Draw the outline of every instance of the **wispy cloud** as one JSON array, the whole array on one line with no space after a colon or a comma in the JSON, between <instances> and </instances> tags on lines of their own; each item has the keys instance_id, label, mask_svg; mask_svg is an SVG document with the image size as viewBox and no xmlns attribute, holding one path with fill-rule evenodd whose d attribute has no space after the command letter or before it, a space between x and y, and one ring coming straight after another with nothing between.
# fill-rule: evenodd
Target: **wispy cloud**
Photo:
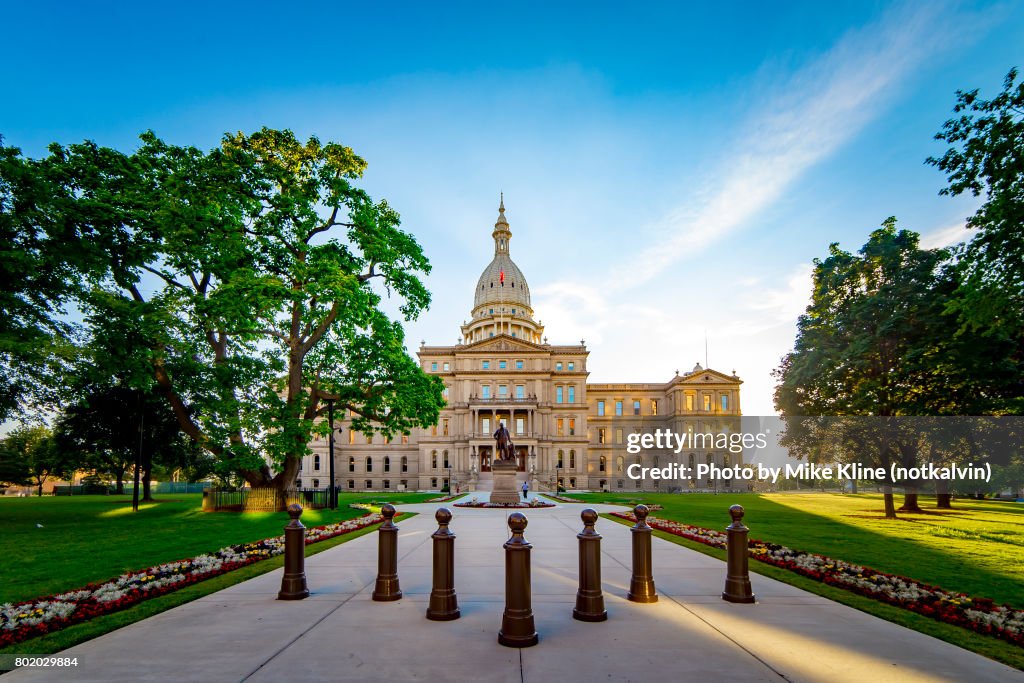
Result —
<instances>
[{"instance_id":1,"label":"wispy cloud","mask_svg":"<svg viewBox=\"0 0 1024 683\"><path fill-rule=\"evenodd\" d=\"M920 246L925 249L931 249L948 247L958 243L969 240L974 234L975 230L966 228L965 222L962 222L922 234L920 240Z\"/></svg>"},{"instance_id":2,"label":"wispy cloud","mask_svg":"<svg viewBox=\"0 0 1024 683\"><path fill-rule=\"evenodd\" d=\"M831 50L774 88L777 95L755 106L745 126L707 183L656 224L641 231L652 244L627 260L613 273L614 283L626 286L644 284L677 263L691 257L735 231L752 227L758 214L775 202L794 182L855 137L872 120L893 103L893 91L908 74L942 46L952 23L941 5L912 3L887 12L879 21L846 34Z\"/></svg>"}]
</instances>

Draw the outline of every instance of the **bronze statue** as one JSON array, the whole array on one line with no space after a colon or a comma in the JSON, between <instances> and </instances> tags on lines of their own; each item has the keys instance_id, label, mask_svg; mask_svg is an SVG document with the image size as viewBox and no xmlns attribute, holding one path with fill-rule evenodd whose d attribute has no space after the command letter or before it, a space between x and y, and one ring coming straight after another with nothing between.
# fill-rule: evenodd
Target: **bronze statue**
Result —
<instances>
[{"instance_id":1,"label":"bronze statue","mask_svg":"<svg viewBox=\"0 0 1024 683\"><path fill-rule=\"evenodd\" d=\"M493 436L496 440L496 454L501 461L509 461L515 459L515 452L510 433L502 421Z\"/></svg>"}]
</instances>

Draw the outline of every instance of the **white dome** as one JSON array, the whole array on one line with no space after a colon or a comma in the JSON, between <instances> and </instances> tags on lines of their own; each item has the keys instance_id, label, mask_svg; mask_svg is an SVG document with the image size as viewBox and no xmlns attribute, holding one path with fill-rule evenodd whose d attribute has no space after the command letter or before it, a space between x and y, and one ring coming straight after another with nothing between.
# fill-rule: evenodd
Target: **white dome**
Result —
<instances>
[{"instance_id":1,"label":"white dome","mask_svg":"<svg viewBox=\"0 0 1024 683\"><path fill-rule=\"evenodd\" d=\"M496 255L481 275L477 283L474 300L474 308L489 304L502 303L522 304L529 308L531 304L528 284L519 268L505 252Z\"/></svg>"}]
</instances>

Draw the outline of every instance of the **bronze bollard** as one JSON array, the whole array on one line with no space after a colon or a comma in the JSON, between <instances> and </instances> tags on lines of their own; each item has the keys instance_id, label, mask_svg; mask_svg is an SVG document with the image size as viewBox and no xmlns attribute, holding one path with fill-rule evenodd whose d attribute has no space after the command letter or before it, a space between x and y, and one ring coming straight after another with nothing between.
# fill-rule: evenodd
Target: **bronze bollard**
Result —
<instances>
[{"instance_id":1,"label":"bronze bollard","mask_svg":"<svg viewBox=\"0 0 1024 683\"><path fill-rule=\"evenodd\" d=\"M749 578L748 559L748 534L749 530L742 522L745 513L743 507L737 504L728 508L733 522L726 528L727 538L727 576L722 596L724 600L736 603L754 603L755 599Z\"/></svg>"},{"instance_id":2,"label":"bronze bollard","mask_svg":"<svg viewBox=\"0 0 1024 683\"><path fill-rule=\"evenodd\" d=\"M659 601L652 574L652 550L651 546L652 530L645 521L649 513L647 506L641 504L634 507L634 514L637 520L636 524L631 528L633 561L630 588L626 598L632 601L642 603L653 603Z\"/></svg>"},{"instance_id":3,"label":"bronze bollard","mask_svg":"<svg viewBox=\"0 0 1024 683\"><path fill-rule=\"evenodd\" d=\"M577 620L593 622L604 621L607 617L601 585L601 565L600 546L601 536L594 528L599 515L595 510L587 508L580 513L585 528L576 536L579 540L579 584L573 616Z\"/></svg>"},{"instance_id":4,"label":"bronze bollard","mask_svg":"<svg viewBox=\"0 0 1024 683\"><path fill-rule=\"evenodd\" d=\"M433 584L426 615L428 619L441 621L458 619L460 615L454 584L454 543L456 536L450 530L448 526L452 518L451 510L441 506L434 514L439 526L433 534Z\"/></svg>"},{"instance_id":5,"label":"bronze bollard","mask_svg":"<svg viewBox=\"0 0 1024 683\"><path fill-rule=\"evenodd\" d=\"M304 567L305 528L299 520L304 509L298 504L294 503L287 507L287 511L290 517L290 522L284 527L285 537L285 554L284 573L280 590L278 596L278 600L300 600L309 596Z\"/></svg>"},{"instance_id":6,"label":"bronze bollard","mask_svg":"<svg viewBox=\"0 0 1024 683\"><path fill-rule=\"evenodd\" d=\"M393 601L398 600L402 597L397 570L397 536L399 529L393 522L396 511L391 504L385 503L382 507L381 511L384 521L379 528L378 535L379 542L378 549L378 573L372 597L373 601Z\"/></svg>"},{"instance_id":7,"label":"bronze bollard","mask_svg":"<svg viewBox=\"0 0 1024 683\"><path fill-rule=\"evenodd\" d=\"M531 544L525 539L523 534L528 522L526 516L517 511L508 516L508 524L513 534L505 544L506 603L498 638L500 644L511 647L527 647L537 644L539 638L535 628L531 596L530 559Z\"/></svg>"}]
</instances>

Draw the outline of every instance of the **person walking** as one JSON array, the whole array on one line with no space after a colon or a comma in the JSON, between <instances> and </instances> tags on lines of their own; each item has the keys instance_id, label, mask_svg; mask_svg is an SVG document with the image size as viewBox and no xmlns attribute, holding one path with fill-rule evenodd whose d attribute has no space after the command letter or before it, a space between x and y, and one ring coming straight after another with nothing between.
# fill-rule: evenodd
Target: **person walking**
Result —
<instances>
[{"instance_id":1,"label":"person walking","mask_svg":"<svg viewBox=\"0 0 1024 683\"><path fill-rule=\"evenodd\" d=\"M525 480L522 485L522 493L524 501L528 500L529 483Z\"/></svg>"}]
</instances>

